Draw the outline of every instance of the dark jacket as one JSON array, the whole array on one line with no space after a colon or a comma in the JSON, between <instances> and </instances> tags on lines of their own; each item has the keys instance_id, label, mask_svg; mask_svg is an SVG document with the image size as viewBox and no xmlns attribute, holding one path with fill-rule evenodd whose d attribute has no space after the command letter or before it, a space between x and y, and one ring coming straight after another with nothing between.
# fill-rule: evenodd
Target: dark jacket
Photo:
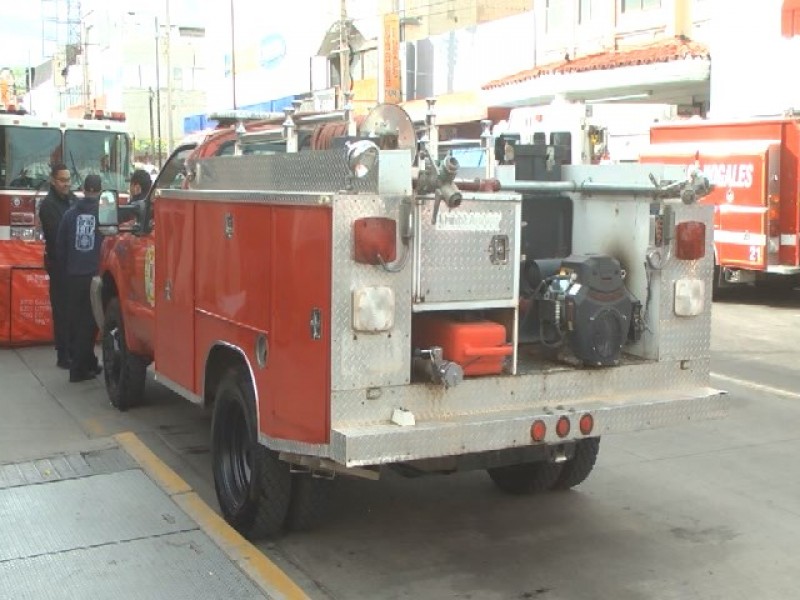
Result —
<instances>
[{"instance_id":1,"label":"dark jacket","mask_svg":"<svg viewBox=\"0 0 800 600\"><path fill-rule=\"evenodd\" d=\"M46 197L42 200L39 210L39 217L45 241L45 266L49 269L55 265L57 259L56 250L56 243L59 225L65 213L76 200L75 195L70 192L68 197L62 198L51 188Z\"/></svg>"},{"instance_id":2,"label":"dark jacket","mask_svg":"<svg viewBox=\"0 0 800 600\"><path fill-rule=\"evenodd\" d=\"M102 237L97 226L98 220L98 197L92 198L81 198L65 213L58 230L56 249L59 267L62 273L69 276L75 276L96 275L99 269L99 260Z\"/></svg>"}]
</instances>

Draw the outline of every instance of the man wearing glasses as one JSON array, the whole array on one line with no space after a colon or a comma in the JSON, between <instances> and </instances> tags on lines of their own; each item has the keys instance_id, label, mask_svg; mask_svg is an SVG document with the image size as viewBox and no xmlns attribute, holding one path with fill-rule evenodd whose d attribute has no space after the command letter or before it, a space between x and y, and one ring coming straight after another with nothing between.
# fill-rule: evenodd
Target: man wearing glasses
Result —
<instances>
[{"instance_id":1,"label":"man wearing glasses","mask_svg":"<svg viewBox=\"0 0 800 600\"><path fill-rule=\"evenodd\" d=\"M71 179L69 169L62 163L56 163L51 168L49 192L42 202L39 209L39 217L45 241L45 268L49 276L49 290L55 343L57 354L57 366L64 369L70 369L67 306L67 295L65 279L57 264L56 243L58 229L65 212L77 200L71 189Z\"/></svg>"}]
</instances>

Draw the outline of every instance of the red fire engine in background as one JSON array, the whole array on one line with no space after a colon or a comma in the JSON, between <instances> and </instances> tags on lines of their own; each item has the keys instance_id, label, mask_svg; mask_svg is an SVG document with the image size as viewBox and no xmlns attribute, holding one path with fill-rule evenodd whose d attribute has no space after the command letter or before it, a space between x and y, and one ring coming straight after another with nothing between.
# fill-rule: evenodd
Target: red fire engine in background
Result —
<instances>
[{"instance_id":1,"label":"red fire engine in background","mask_svg":"<svg viewBox=\"0 0 800 600\"><path fill-rule=\"evenodd\" d=\"M800 248L797 243L800 223L800 119L787 117L783 118L757 118L733 122L689 121L659 125L651 129L651 144L642 157L643 162L669 163L699 166L716 189L702 201L714 205L715 286L766 281L797 285L800 272Z\"/></svg>"},{"instance_id":2,"label":"red fire engine in background","mask_svg":"<svg viewBox=\"0 0 800 600\"><path fill-rule=\"evenodd\" d=\"M710 387L711 209L695 202L708 189L701 177L685 182L686 169L653 165L560 165L547 158L561 154L552 148L524 148L521 154L538 164L495 165L491 135L484 136L485 170L469 172L450 154L440 160L434 116L430 114L422 144L408 115L396 105L380 105L362 120L346 111L328 114L295 112L255 122L234 121L177 147L161 171L142 207L118 207L113 192L100 195L100 224L109 228L102 249L100 274L92 281L92 306L101 331L104 378L111 403L123 410L143 402L148 366L163 385L212 411L212 466L221 512L233 526L251 538L314 525L328 507L329 480L337 474L377 479L384 467L409 476L482 468L502 491L519 494L571 488L590 476L603 435L721 416L727 407L722 393Z\"/></svg>"},{"instance_id":3,"label":"red fire engine in background","mask_svg":"<svg viewBox=\"0 0 800 600\"><path fill-rule=\"evenodd\" d=\"M38 218L38 205L47 194L51 164L63 162L72 173L73 187L78 189L87 173L101 174L105 188L126 191L131 167L131 144L122 113L106 114L99 110L86 119L47 118L28 114L12 107L0 112L0 345L18 345L47 342L52 339L52 334L47 276L43 269L43 246Z\"/></svg>"}]
</instances>

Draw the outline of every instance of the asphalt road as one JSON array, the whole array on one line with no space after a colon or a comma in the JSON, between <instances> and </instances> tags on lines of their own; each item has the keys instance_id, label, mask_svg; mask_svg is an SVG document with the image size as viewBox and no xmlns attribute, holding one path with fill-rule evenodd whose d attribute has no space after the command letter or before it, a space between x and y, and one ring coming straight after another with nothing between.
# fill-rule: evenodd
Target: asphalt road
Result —
<instances>
[{"instance_id":1,"label":"asphalt road","mask_svg":"<svg viewBox=\"0 0 800 600\"><path fill-rule=\"evenodd\" d=\"M730 392L734 408L725 420L603 438L597 467L589 479L573 491L521 498L502 495L483 473L409 479L390 474L379 482L339 478L334 482L330 522L315 532L291 535L259 547L317 599L423 599L660 600L713 599L784 600L797 597L800 584L797 541L800 537L800 427L800 383L797 345L800 338L800 292L774 297L767 292L740 290L713 304L713 384ZM108 405L101 383L88 384L84 395L60 382L64 374L49 367L52 352L39 348L20 351L82 429L98 437L132 429L212 505L216 506L209 462L210 415L150 381L147 405L121 415Z\"/></svg>"}]
</instances>

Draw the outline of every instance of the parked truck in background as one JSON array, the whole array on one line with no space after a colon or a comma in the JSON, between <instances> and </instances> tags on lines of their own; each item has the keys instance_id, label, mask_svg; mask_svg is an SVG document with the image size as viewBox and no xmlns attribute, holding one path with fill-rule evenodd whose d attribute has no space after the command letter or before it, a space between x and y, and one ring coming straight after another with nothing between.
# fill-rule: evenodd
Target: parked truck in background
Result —
<instances>
[{"instance_id":1,"label":"parked truck in background","mask_svg":"<svg viewBox=\"0 0 800 600\"><path fill-rule=\"evenodd\" d=\"M103 246L101 271L92 285L93 310L102 332L104 375L111 403L124 410L143 402L145 376L150 365L157 381L212 412L212 467L222 515L249 538L313 526L324 516L331 478L338 474L375 479L387 468L409 476L483 468L501 490L515 495L571 488L590 476L602 436L721 416L727 408L723 394L709 385L713 209L695 202L705 191L702 178L684 181L685 169L651 165L565 166L556 181L518 180L512 167L497 166L497 179L462 179L457 161L418 144L411 120L398 106L380 105L357 123L351 113L297 114L295 106L276 118L229 124L178 147L164 166L141 211L116 207L113 193L101 197L101 223L109 230ZM538 213L538 202L569 204L569 211ZM552 216L570 223L532 223Z\"/></svg>"},{"instance_id":2,"label":"parked truck in background","mask_svg":"<svg viewBox=\"0 0 800 600\"><path fill-rule=\"evenodd\" d=\"M78 189L87 173L101 174L105 188L127 192L131 160L131 142L122 113L107 114L99 111L84 119L35 116L14 107L0 108L0 346L46 343L53 339L47 275L43 268L44 247L38 216L38 205L48 192L51 164L64 163L71 170L73 188Z\"/></svg>"},{"instance_id":3,"label":"parked truck in background","mask_svg":"<svg viewBox=\"0 0 800 600\"><path fill-rule=\"evenodd\" d=\"M800 247L798 243L798 229L800 225L800 119L793 117L774 117L725 122L694 120L659 125L652 128L649 148L642 154L642 162L696 165L708 176L715 189L702 201L714 207L714 224L715 288L736 283L771 283L791 288L800 283Z\"/></svg>"}]
</instances>

